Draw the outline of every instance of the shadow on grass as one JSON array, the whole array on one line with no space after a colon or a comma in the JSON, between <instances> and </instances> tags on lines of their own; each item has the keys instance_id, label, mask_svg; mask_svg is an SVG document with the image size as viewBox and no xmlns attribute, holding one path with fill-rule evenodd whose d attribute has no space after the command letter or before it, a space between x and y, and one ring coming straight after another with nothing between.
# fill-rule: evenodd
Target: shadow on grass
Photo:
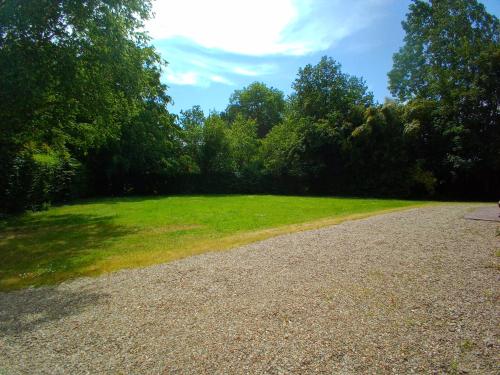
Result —
<instances>
[{"instance_id":1,"label":"shadow on grass","mask_svg":"<svg viewBox=\"0 0 500 375\"><path fill-rule=\"evenodd\" d=\"M40 289L29 289L14 293L0 293L0 334L12 336L25 332L30 332L35 330L47 323L59 320L65 317L76 315L88 307L105 303L110 296L106 294L81 291L73 291L59 290L56 288L42 288ZM79 327L75 325L75 330Z\"/></svg>"},{"instance_id":2,"label":"shadow on grass","mask_svg":"<svg viewBox=\"0 0 500 375\"><path fill-rule=\"evenodd\" d=\"M65 214L63 215L40 215L20 217L10 222L0 230L0 290L7 290L32 285L48 284L78 276L79 272L104 256L102 248L121 237L134 233L136 229L132 227L114 224L112 216L99 216L76 214Z\"/></svg>"}]
</instances>

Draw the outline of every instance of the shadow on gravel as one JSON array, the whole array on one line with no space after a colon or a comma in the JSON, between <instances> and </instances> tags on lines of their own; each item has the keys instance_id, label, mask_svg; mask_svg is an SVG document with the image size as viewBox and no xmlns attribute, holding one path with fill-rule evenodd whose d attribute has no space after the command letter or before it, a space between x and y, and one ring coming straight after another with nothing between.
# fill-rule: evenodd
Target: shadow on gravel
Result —
<instances>
[{"instance_id":1,"label":"shadow on gravel","mask_svg":"<svg viewBox=\"0 0 500 375\"><path fill-rule=\"evenodd\" d=\"M99 293L80 291L79 292L59 290L56 288L42 288L40 289L29 289L21 292L5 293L0 293L0 335L13 336L21 333L33 331L41 328L44 324L77 314L81 312L88 307L104 303L108 300L109 295L105 293ZM75 323L75 328L78 328L77 323Z\"/></svg>"}]
</instances>

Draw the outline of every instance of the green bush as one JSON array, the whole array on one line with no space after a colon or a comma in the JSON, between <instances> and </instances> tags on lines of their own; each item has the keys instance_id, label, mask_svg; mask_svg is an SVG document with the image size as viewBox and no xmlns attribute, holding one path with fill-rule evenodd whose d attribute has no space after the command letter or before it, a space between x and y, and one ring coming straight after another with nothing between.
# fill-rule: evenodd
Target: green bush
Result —
<instances>
[{"instance_id":1,"label":"green bush","mask_svg":"<svg viewBox=\"0 0 500 375\"><path fill-rule=\"evenodd\" d=\"M47 208L52 202L65 200L76 195L74 183L80 172L80 164L70 157L69 153L54 151L48 148L40 149L32 147L26 147L14 157L8 169L7 180L5 191L1 192L2 198L1 212L19 212L27 209L33 211Z\"/></svg>"}]
</instances>

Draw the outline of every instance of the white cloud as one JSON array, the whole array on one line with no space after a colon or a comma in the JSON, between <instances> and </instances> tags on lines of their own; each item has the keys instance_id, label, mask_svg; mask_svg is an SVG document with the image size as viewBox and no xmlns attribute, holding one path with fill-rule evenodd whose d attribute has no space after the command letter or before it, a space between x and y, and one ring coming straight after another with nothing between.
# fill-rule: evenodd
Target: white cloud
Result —
<instances>
[{"instance_id":1,"label":"white cloud","mask_svg":"<svg viewBox=\"0 0 500 375\"><path fill-rule=\"evenodd\" d=\"M235 66L232 68L232 72L239 75L253 77L265 75L270 74L274 71L275 71L275 66L268 64L259 64L261 65L249 66L248 67L242 66Z\"/></svg>"},{"instance_id":2,"label":"white cloud","mask_svg":"<svg viewBox=\"0 0 500 375\"><path fill-rule=\"evenodd\" d=\"M166 81L171 84L186 86L197 86L208 87L212 83L217 83L227 85L235 85L232 81L227 78L217 74L213 74L201 72L189 71L185 72L181 72L174 70L170 68L167 68L166 76Z\"/></svg>"},{"instance_id":3,"label":"white cloud","mask_svg":"<svg viewBox=\"0 0 500 375\"><path fill-rule=\"evenodd\" d=\"M371 25L375 19L383 15L386 5L399 0L185 0L154 0L153 9L156 16L146 24L146 29L154 39L154 43L170 63L165 76L167 83L179 85L193 85L207 87L213 83L234 85L235 76L258 77L275 73L278 68L272 56L278 55L299 56L311 53L325 51L351 35Z\"/></svg>"},{"instance_id":4,"label":"white cloud","mask_svg":"<svg viewBox=\"0 0 500 375\"><path fill-rule=\"evenodd\" d=\"M233 83L228 79L222 76L218 75L212 75L209 77L212 82L220 83L228 85L233 85Z\"/></svg>"},{"instance_id":5,"label":"white cloud","mask_svg":"<svg viewBox=\"0 0 500 375\"><path fill-rule=\"evenodd\" d=\"M169 69L166 75L166 78L169 83L172 83L178 85L198 85L199 81L198 74L195 72L185 72L179 73Z\"/></svg>"},{"instance_id":6,"label":"white cloud","mask_svg":"<svg viewBox=\"0 0 500 375\"><path fill-rule=\"evenodd\" d=\"M158 44L157 47L159 51L169 63L166 69L164 76L167 84L207 87L214 83L233 86L237 86L233 79L239 76L252 77L256 77L263 76L275 73L278 70L276 64L244 61L217 54L213 54L208 50L199 48L195 48L184 40L183 41L173 40L169 40ZM249 60L245 58L242 60Z\"/></svg>"},{"instance_id":7,"label":"white cloud","mask_svg":"<svg viewBox=\"0 0 500 375\"><path fill-rule=\"evenodd\" d=\"M387 4L396 0L221 0L155 0L153 4L155 18L147 22L146 27L153 38L159 40L175 38L185 38L202 47L243 55L260 56L273 54L292 55L303 55L324 50L353 33L369 25L373 19Z\"/></svg>"},{"instance_id":8,"label":"white cloud","mask_svg":"<svg viewBox=\"0 0 500 375\"><path fill-rule=\"evenodd\" d=\"M156 15L154 19L147 23L147 28L154 39L167 39L175 37L184 37L206 48L212 48L235 53L249 55L259 55L290 52L294 47L281 42L281 32L298 17L297 8L291 0L155 0L153 9Z\"/></svg>"}]
</instances>

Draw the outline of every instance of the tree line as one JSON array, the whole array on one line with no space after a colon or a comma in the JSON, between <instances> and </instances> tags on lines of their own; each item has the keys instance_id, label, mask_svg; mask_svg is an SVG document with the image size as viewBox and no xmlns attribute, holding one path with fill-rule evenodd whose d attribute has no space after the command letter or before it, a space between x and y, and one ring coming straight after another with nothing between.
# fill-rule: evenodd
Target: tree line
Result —
<instances>
[{"instance_id":1,"label":"tree line","mask_svg":"<svg viewBox=\"0 0 500 375\"><path fill-rule=\"evenodd\" d=\"M279 90L258 81L232 93L225 111L205 114L198 105L174 115L166 110L170 99L160 77L165 63L152 46L142 26L151 15L151 2L139 0L6 0L0 6L0 211L9 212L43 208L51 203L82 197L105 195L195 193L259 193L349 195L453 199L497 199L500 192L500 22L476 0L413 0L402 26L406 34L403 45L393 58L394 63L389 75L389 87L395 99L376 103L364 80L342 72L341 65L331 57L323 57L318 63L300 68L292 85L292 94L287 97Z\"/></svg>"}]
</instances>

